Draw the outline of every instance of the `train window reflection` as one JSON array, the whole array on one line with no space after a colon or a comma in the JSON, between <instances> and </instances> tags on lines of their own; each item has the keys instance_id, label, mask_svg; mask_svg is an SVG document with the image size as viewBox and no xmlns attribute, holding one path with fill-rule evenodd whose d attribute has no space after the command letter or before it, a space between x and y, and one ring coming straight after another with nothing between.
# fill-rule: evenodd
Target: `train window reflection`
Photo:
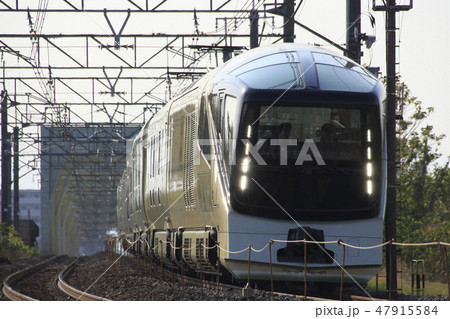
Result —
<instances>
[{"instance_id":1,"label":"train window reflection","mask_svg":"<svg viewBox=\"0 0 450 319\"><path fill-rule=\"evenodd\" d=\"M236 97L230 95L226 95L225 100L223 119L223 125L222 129L223 137L222 135L223 142L224 158L229 168L229 159L233 158L233 154L229 154L234 151L230 146L230 142L235 136L235 129L234 125L237 112L237 108L238 106Z\"/></svg>"},{"instance_id":2,"label":"train window reflection","mask_svg":"<svg viewBox=\"0 0 450 319\"><path fill-rule=\"evenodd\" d=\"M364 73L359 72L356 70L354 71L351 69L324 64L316 64L316 68L319 81L320 90L344 91L353 92L370 92L377 83L377 81L373 78Z\"/></svg>"},{"instance_id":3,"label":"train window reflection","mask_svg":"<svg viewBox=\"0 0 450 319\"><path fill-rule=\"evenodd\" d=\"M318 52L313 52L312 54L316 63L326 64L331 65L342 67L349 66L349 62L342 58L332 55L324 53ZM350 67L355 65L357 64L351 63Z\"/></svg>"},{"instance_id":4,"label":"train window reflection","mask_svg":"<svg viewBox=\"0 0 450 319\"><path fill-rule=\"evenodd\" d=\"M283 52L281 53L271 54L254 60L246 63L233 70L230 74L236 76L248 72L252 70L257 69L264 67L273 65L277 65L287 63L300 63L299 58L296 52Z\"/></svg>"},{"instance_id":5,"label":"train window reflection","mask_svg":"<svg viewBox=\"0 0 450 319\"><path fill-rule=\"evenodd\" d=\"M252 88L261 89L291 89L302 88L302 77L299 63L286 63L284 64L272 65L255 69L239 75L238 76L241 80Z\"/></svg>"},{"instance_id":6,"label":"train window reflection","mask_svg":"<svg viewBox=\"0 0 450 319\"><path fill-rule=\"evenodd\" d=\"M206 96L204 95L203 94L201 101L199 114L198 133L199 139L204 140L210 140L211 138L208 124L207 103ZM205 154L207 159L211 166L211 162L212 147L211 143L203 143L199 145L202 151L204 155Z\"/></svg>"},{"instance_id":7,"label":"train window reflection","mask_svg":"<svg viewBox=\"0 0 450 319\"><path fill-rule=\"evenodd\" d=\"M259 165L258 160L248 153L243 145L238 153L237 162L239 166L236 174L245 174L247 180L253 179L260 184L260 188L246 187L244 192L242 187L244 183L240 176L236 181L236 187L240 190L236 196L241 212L250 211L263 216L278 218L272 213L279 208L261 188L267 190L277 203L299 218L320 218L320 212L324 212L330 218L345 218L345 213L341 216L339 212L353 212L359 210L367 217L374 212L381 178L380 165L380 125L377 105L356 106L352 105L332 106L258 105L258 103L249 103L244 115L244 121L239 138L247 138L248 125L252 125L251 144L263 143L257 152L265 162ZM370 142L366 139L369 130L371 135ZM369 163L368 158L369 152L371 158Z\"/></svg>"},{"instance_id":8,"label":"train window reflection","mask_svg":"<svg viewBox=\"0 0 450 319\"><path fill-rule=\"evenodd\" d=\"M325 160L333 160L360 161L365 155L366 150L362 144L363 140L361 137L363 123L366 123L366 112L360 109L338 108L296 107L279 106L275 107L265 106L260 106L260 113L263 114L259 120L258 131L258 139L291 139L296 141L297 145L288 147L288 157L294 160L298 157L300 151L303 143L307 140L312 140L317 146ZM279 156L279 146L274 145L267 141L262 147L260 152L263 157L269 161L273 158L276 160Z\"/></svg>"}]
</instances>

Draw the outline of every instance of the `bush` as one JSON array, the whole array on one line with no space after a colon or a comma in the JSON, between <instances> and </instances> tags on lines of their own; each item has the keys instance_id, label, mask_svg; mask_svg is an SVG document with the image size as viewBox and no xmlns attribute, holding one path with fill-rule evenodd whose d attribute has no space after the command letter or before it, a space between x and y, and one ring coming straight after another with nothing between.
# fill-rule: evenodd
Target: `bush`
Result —
<instances>
[{"instance_id":1,"label":"bush","mask_svg":"<svg viewBox=\"0 0 450 319\"><path fill-rule=\"evenodd\" d=\"M33 248L25 245L20 237L18 233L13 226L8 226L4 223L0 223L0 256L5 257L12 261L19 259L24 259L29 258L38 254Z\"/></svg>"}]
</instances>

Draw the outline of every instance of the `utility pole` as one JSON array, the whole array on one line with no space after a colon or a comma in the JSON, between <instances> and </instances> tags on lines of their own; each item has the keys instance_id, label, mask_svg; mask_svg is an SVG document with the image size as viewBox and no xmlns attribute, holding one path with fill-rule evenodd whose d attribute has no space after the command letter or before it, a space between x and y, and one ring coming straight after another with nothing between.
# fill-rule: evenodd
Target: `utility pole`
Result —
<instances>
[{"instance_id":1,"label":"utility pole","mask_svg":"<svg viewBox=\"0 0 450 319\"><path fill-rule=\"evenodd\" d=\"M397 107L396 92L396 84L397 80L396 67L396 12L410 10L412 7L412 0L410 0L410 5L397 5L395 0L387 0L387 4L378 6L376 4L376 0L373 0L373 11L386 11L386 65L387 87L387 154L387 181L388 185L387 194L387 201L385 219L385 237L386 241L395 241L397 236L396 231L396 152L397 145L396 136L396 111ZM397 259L395 245L387 247L385 254L386 258L387 286L390 293L397 293Z\"/></svg>"},{"instance_id":2,"label":"utility pole","mask_svg":"<svg viewBox=\"0 0 450 319\"><path fill-rule=\"evenodd\" d=\"M281 6L276 6L277 4L276 2L268 5L275 5L275 7L271 9L267 10L267 12L277 15L283 16L283 23L284 21L283 30L283 43L293 43L295 38L295 34L294 30L295 24L300 25L300 26L317 35L317 34L310 29L298 22L294 18L294 7L295 3L294 0L285 0Z\"/></svg>"},{"instance_id":3,"label":"utility pole","mask_svg":"<svg viewBox=\"0 0 450 319\"><path fill-rule=\"evenodd\" d=\"M359 64L361 63L361 40L360 36L361 32L361 18L360 20L361 12L361 0L347 0L346 4L347 6L346 24L347 28L346 39L346 47L349 52L345 52L345 55Z\"/></svg>"},{"instance_id":4,"label":"utility pole","mask_svg":"<svg viewBox=\"0 0 450 319\"><path fill-rule=\"evenodd\" d=\"M15 126L13 129L13 144L14 142L13 151L14 151L13 158L13 208L14 206L13 222L14 228L19 232L19 127Z\"/></svg>"},{"instance_id":5,"label":"utility pole","mask_svg":"<svg viewBox=\"0 0 450 319\"><path fill-rule=\"evenodd\" d=\"M258 39L259 34L258 27L259 19L259 15L257 11L258 10L253 10L250 14L250 18L249 16L250 22L250 49L255 48L259 46L258 42L259 38Z\"/></svg>"},{"instance_id":6,"label":"utility pole","mask_svg":"<svg viewBox=\"0 0 450 319\"><path fill-rule=\"evenodd\" d=\"M294 0L284 0L283 6L284 8L284 15L283 19L284 24L283 31L283 42L288 43L293 43L295 38L294 25L295 27L294 20Z\"/></svg>"},{"instance_id":7,"label":"utility pole","mask_svg":"<svg viewBox=\"0 0 450 319\"><path fill-rule=\"evenodd\" d=\"M387 209L386 216L385 229L386 241L397 239L396 231L396 149L396 110L397 106L396 93L396 51L396 12L393 10L388 10L386 14L386 62L387 84L387 142L388 152L387 156L388 164L388 174ZM397 293L397 278L396 274L397 266L396 250L394 246L394 249L386 249L387 278L389 291ZM396 6L396 0L388 0L388 6Z\"/></svg>"},{"instance_id":8,"label":"utility pole","mask_svg":"<svg viewBox=\"0 0 450 319\"><path fill-rule=\"evenodd\" d=\"M10 143L11 136L7 129L8 124L7 113L7 104L8 95L6 90L2 90L1 95L1 153L2 159L1 168L2 172L1 185L2 200L1 207L1 221L7 225L12 225L11 210L11 141Z\"/></svg>"}]
</instances>

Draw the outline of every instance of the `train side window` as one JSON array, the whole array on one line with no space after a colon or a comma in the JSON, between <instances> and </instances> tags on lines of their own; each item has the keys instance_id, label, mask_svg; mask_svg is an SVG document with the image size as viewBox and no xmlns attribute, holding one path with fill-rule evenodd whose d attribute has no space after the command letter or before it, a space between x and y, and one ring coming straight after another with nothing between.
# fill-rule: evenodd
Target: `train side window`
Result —
<instances>
[{"instance_id":1,"label":"train side window","mask_svg":"<svg viewBox=\"0 0 450 319\"><path fill-rule=\"evenodd\" d=\"M151 135L148 139L147 156L147 168L149 179L152 177L152 160L151 156L152 148L152 142Z\"/></svg>"},{"instance_id":2,"label":"train side window","mask_svg":"<svg viewBox=\"0 0 450 319\"><path fill-rule=\"evenodd\" d=\"M141 183L140 178L141 178L140 174L140 170L139 170L141 162L140 164L141 157L140 156L140 151L139 142L137 142L136 145L136 156L135 160L136 166L135 164L136 178L136 187L140 185L141 185Z\"/></svg>"},{"instance_id":3,"label":"train side window","mask_svg":"<svg viewBox=\"0 0 450 319\"><path fill-rule=\"evenodd\" d=\"M155 151L156 143L156 136L153 136L152 141L152 159L153 163L152 168L152 172L153 178L156 174L156 169L155 171L156 165L155 157L156 149Z\"/></svg>"},{"instance_id":4,"label":"train side window","mask_svg":"<svg viewBox=\"0 0 450 319\"><path fill-rule=\"evenodd\" d=\"M161 132L160 130L158 137L158 144L157 142L158 148L158 155L157 166L158 164L157 171L157 175L160 175L161 159L161 144L162 140L161 136Z\"/></svg>"},{"instance_id":5,"label":"train side window","mask_svg":"<svg viewBox=\"0 0 450 319\"><path fill-rule=\"evenodd\" d=\"M156 172L156 167L157 163L156 160L156 156L157 140L155 135L153 138L153 149L152 153L153 159L153 176L155 177L157 175Z\"/></svg>"},{"instance_id":6,"label":"train side window","mask_svg":"<svg viewBox=\"0 0 450 319\"><path fill-rule=\"evenodd\" d=\"M142 158L142 142L139 143L138 152L138 164L139 162L138 171L139 181L139 185L142 185L142 165L143 167Z\"/></svg>"},{"instance_id":7,"label":"train side window","mask_svg":"<svg viewBox=\"0 0 450 319\"><path fill-rule=\"evenodd\" d=\"M234 127L237 109L237 101L236 97L230 95L226 95L224 106L223 125L223 130L222 128L223 136L222 135L223 142L224 158L228 166L231 164L229 161L234 158L234 154L231 154L232 150L230 147L230 141L233 139L235 131L235 127Z\"/></svg>"},{"instance_id":8,"label":"train side window","mask_svg":"<svg viewBox=\"0 0 450 319\"><path fill-rule=\"evenodd\" d=\"M199 113L198 135L200 140L206 140L210 141L211 139L208 122L208 116L206 104L207 103L205 94L204 96L203 94L201 101ZM206 143L206 141L205 141L201 143L200 147L203 154L205 155L209 162L210 162L211 158L211 151L212 145L209 145L212 143Z\"/></svg>"},{"instance_id":9,"label":"train side window","mask_svg":"<svg viewBox=\"0 0 450 319\"><path fill-rule=\"evenodd\" d=\"M137 150L135 147L133 157L133 173L134 177L133 180L134 188L136 188L138 184L137 161L138 161L137 154Z\"/></svg>"},{"instance_id":10,"label":"train side window","mask_svg":"<svg viewBox=\"0 0 450 319\"><path fill-rule=\"evenodd\" d=\"M219 133L222 132L223 128L224 114L225 110L224 103L225 94L222 92L220 93L219 94L219 103L218 122L218 131Z\"/></svg>"},{"instance_id":11,"label":"train side window","mask_svg":"<svg viewBox=\"0 0 450 319\"><path fill-rule=\"evenodd\" d=\"M136 187L136 163L134 151L133 149L132 157L131 161L132 165L130 171L131 169L131 183L130 183L133 189Z\"/></svg>"},{"instance_id":12,"label":"train side window","mask_svg":"<svg viewBox=\"0 0 450 319\"><path fill-rule=\"evenodd\" d=\"M152 176L153 178L152 169L152 165L153 165L151 156L152 152L153 145L152 144L152 137L150 137L149 141L149 145L147 154L148 160L148 169L150 179Z\"/></svg>"},{"instance_id":13,"label":"train side window","mask_svg":"<svg viewBox=\"0 0 450 319\"><path fill-rule=\"evenodd\" d=\"M218 118L220 113L219 112L219 99L217 94L213 93L209 95L209 102L211 107L212 119L214 123L217 132L218 128Z\"/></svg>"}]
</instances>

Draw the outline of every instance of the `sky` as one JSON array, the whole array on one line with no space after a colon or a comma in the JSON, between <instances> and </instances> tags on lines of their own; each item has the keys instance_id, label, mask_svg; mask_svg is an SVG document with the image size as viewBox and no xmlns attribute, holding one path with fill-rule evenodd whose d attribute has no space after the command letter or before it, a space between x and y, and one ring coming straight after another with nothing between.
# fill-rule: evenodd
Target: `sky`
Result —
<instances>
[{"instance_id":1,"label":"sky","mask_svg":"<svg viewBox=\"0 0 450 319\"><path fill-rule=\"evenodd\" d=\"M450 71L450 63L448 59L450 50L450 25L448 21L448 14L450 10L450 2L443 0L426 1L422 0L414 2L415 8L409 12L404 14L402 29L402 37L400 57L400 74L415 96L419 98L426 107L431 106L435 108L435 112L427 122L435 127L436 133L448 135L439 150L444 155L439 162L444 163L450 155L450 101L447 96L450 85L450 79L447 75Z\"/></svg>"},{"instance_id":2,"label":"sky","mask_svg":"<svg viewBox=\"0 0 450 319\"><path fill-rule=\"evenodd\" d=\"M450 155L450 103L446 93L450 87L450 63L447 56L450 51L450 24L448 20L450 9L450 0L416 0L412 10L397 14L398 40L397 60L399 64L397 68L401 81L405 82L414 96L421 100L424 107L434 107L435 111L423 124L433 125L436 134L444 134L449 135L439 147L439 152L443 154L437 164L444 165ZM346 0L304 0L295 17L296 20L341 45L345 45L346 27ZM385 73L385 13L371 11L372 0L361 0L362 17L362 33L376 36L376 41L370 49L363 47L362 65L380 67L383 76ZM178 14L154 16L150 19L144 19L144 15L134 14L125 27L124 33L159 33L194 32L193 17ZM104 33L110 32L102 13L98 14L86 14L82 20L68 20L69 14L54 14L48 13L42 29L44 33ZM3 13L0 20L0 33L28 33L26 14L12 14L7 16ZM209 7L209 0L190 0L186 1L170 0L161 5L160 9L181 8L202 8ZM332 50L337 51L323 41L297 26L295 26L296 43L320 44ZM84 1L86 6L93 2L97 8L130 7L130 3L124 0L97 0L93 1ZM214 21L209 14L198 13L199 32L212 32L216 29ZM25 176L21 182L21 188L39 188L39 177L32 173ZM123 14L109 14L110 19L116 30L120 28L125 18ZM231 1L223 9L237 9L246 4L250 6L253 1ZM282 32L282 22L280 18L276 18L273 32ZM248 22L243 23L239 32L244 33L249 31ZM134 3L145 7L146 0L135 0ZM370 14L375 18L376 24L374 28L370 24ZM218 6L226 1L213 0L214 6ZM409 4L410 0L398 0L398 4ZM254 4L261 7L262 1L255 0ZM16 1L4 0L13 6ZM267 39L261 44L268 44L271 39ZM148 0L149 4L161 2ZM42 60L46 62L44 49ZM77 5L81 1L70 1ZM264 20L260 19L260 30ZM377 4L381 4L383 0L377 0ZM62 7L68 5L60 1ZM269 21L266 30L271 27ZM275 1L264 1L271 4ZM228 16L224 12L221 16ZM23 47L21 52L27 51ZM27 1L21 0L20 4Z\"/></svg>"},{"instance_id":3,"label":"sky","mask_svg":"<svg viewBox=\"0 0 450 319\"><path fill-rule=\"evenodd\" d=\"M447 134L438 151L444 155L438 161L440 165L445 164L450 154L450 101L447 95L450 85L450 79L447 75L450 71L450 63L448 59L450 50L450 24L448 20L450 9L450 1L444 0L414 0L413 9L397 14L397 26L399 30L397 34L397 39L400 46L397 52L398 72L400 76L400 80L406 83L412 94L419 99L424 107L434 107L434 112L423 124L433 124L436 134ZM345 5L343 0L333 1L318 0L320 1L307 1L299 19L334 40L335 38L345 39L342 33L345 26L340 25L345 22ZM376 35L377 39L370 50L364 48L363 53L362 64L381 67L382 73L386 76L385 67L385 13L370 10L372 0L367 1L361 0L362 16L362 32L372 35ZM372 13L376 20L376 30L372 30L367 13ZM398 0L398 4L409 4L409 0ZM297 34L297 41L301 40ZM338 30L333 31L336 25ZM381 4L381 0L376 2ZM341 18L337 19L338 14Z\"/></svg>"}]
</instances>

